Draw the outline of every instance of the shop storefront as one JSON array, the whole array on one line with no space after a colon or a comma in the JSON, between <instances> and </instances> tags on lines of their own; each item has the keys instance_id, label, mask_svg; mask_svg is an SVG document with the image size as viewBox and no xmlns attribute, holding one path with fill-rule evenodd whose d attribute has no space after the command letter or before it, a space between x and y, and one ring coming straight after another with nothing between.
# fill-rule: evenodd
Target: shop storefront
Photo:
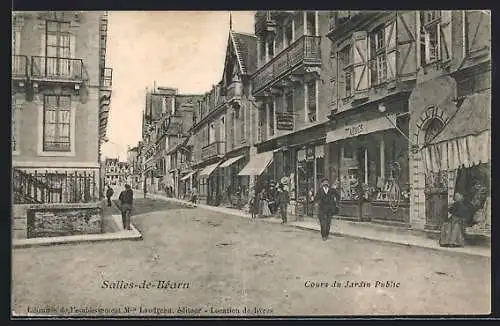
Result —
<instances>
[{"instance_id":1,"label":"shop storefront","mask_svg":"<svg viewBox=\"0 0 500 326\"><path fill-rule=\"evenodd\" d=\"M488 92L478 93L466 97L458 110L437 135L425 145L422 154L427 174L443 173L448 175L448 181L453 185L448 190L449 203L454 202L456 193L460 193L462 198L471 203L475 210L472 220L467 223L467 233L477 233L489 235L491 231L491 197L490 193L491 185L491 128L490 124L491 118L491 94ZM447 216L447 211L436 217L436 226L440 227Z\"/></svg>"},{"instance_id":2,"label":"shop storefront","mask_svg":"<svg viewBox=\"0 0 500 326\"><path fill-rule=\"evenodd\" d=\"M219 161L203 168L198 174L198 183L200 202L205 203L209 205L218 206L222 202L221 177L217 170L218 167L221 162Z\"/></svg>"},{"instance_id":3,"label":"shop storefront","mask_svg":"<svg viewBox=\"0 0 500 326\"><path fill-rule=\"evenodd\" d=\"M315 206L313 201L315 193L319 187L321 181L325 176L325 166L324 162L325 158L324 151L324 144L314 145L316 144L310 144L297 149L296 150L296 186L294 190L296 194L296 214L300 216L313 216L317 215L315 211Z\"/></svg>"},{"instance_id":4,"label":"shop storefront","mask_svg":"<svg viewBox=\"0 0 500 326\"><path fill-rule=\"evenodd\" d=\"M408 120L406 115L391 114L339 127L327 133L327 148L328 164L327 173L330 180L339 190L341 198L340 210L339 214L344 217L365 220L378 220L394 222L409 223L409 169L408 162L409 158L407 138L402 133L408 134Z\"/></svg>"},{"instance_id":5,"label":"shop storefront","mask_svg":"<svg viewBox=\"0 0 500 326\"><path fill-rule=\"evenodd\" d=\"M224 161L219 167L224 178L224 187L223 202L225 206L230 207L240 208L245 205L248 201L249 176L240 176L239 173L248 162L248 155L243 154L237 156L231 157Z\"/></svg>"}]
</instances>

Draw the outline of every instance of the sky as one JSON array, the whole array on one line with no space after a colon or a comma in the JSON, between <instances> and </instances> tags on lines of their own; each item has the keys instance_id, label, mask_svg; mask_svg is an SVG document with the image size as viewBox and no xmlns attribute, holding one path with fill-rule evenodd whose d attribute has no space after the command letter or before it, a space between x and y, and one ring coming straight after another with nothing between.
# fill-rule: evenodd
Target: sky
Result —
<instances>
[{"instance_id":1,"label":"sky","mask_svg":"<svg viewBox=\"0 0 500 326\"><path fill-rule=\"evenodd\" d=\"M103 157L119 157L125 161L127 146L136 146L141 137L141 120L144 107L146 87L152 88L155 82L157 86L172 87L177 88L180 94L203 94L221 79L222 75L229 30L229 21L230 13L226 11L156 11L152 12L142 11L126 11L116 12L110 11L108 18L108 36L106 66L113 69L112 93L107 133L109 141L102 146ZM231 11L233 30L253 34L254 29L253 12L247 11Z\"/></svg>"}]
</instances>

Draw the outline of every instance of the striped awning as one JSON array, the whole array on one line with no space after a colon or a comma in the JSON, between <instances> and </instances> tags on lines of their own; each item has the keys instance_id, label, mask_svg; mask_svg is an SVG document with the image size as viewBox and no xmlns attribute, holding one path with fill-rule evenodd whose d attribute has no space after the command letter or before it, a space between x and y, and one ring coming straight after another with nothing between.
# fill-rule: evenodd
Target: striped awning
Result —
<instances>
[{"instance_id":1,"label":"striped awning","mask_svg":"<svg viewBox=\"0 0 500 326\"><path fill-rule=\"evenodd\" d=\"M189 178L195 173L198 171L195 171L197 170L193 171L182 177L181 180L183 180L183 181L188 179Z\"/></svg>"},{"instance_id":2,"label":"striped awning","mask_svg":"<svg viewBox=\"0 0 500 326\"><path fill-rule=\"evenodd\" d=\"M238 175L243 176L248 176L255 175L253 176L261 175L273 160L273 151L268 151L270 152L265 152L257 154L253 157L251 157L247 165L240 171Z\"/></svg>"},{"instance_id":3,"label":"striped awning","mask_svg":"<svg viewBox=\"0 0 500 326\"><path fill-rule=\"evenodd\" d=\"M220 167L223 168L228 167L235 163L244 157L244 155L243 155L235 157L231 158L230 158L221 164Z\"/></svg>"},{"instance_id":4,"label":"striped awning","mask_svg":"<svg viewBox=\"0 0 500 326\"><path fill-rule=\"evenodd\" d=\"M484 93L476 94L467 97L458 110L439 134L428 144L423 148L423 156L426 168L429 172L448 171L454 170L462 166L468 167L482 163L488 163L491 158L491 114L490 110L491 104L490 95L489 91Z\"/></svg>"},{"instance_id":5,"label":"striped awning","mask_svg":"<svg viewBox=\"0 0 500 326\"><path fill-rule=\"evenodd\" d=\"M207 177L211 175L213 173L220 163L221 162L218 162L211 165L206 166L199 174L199 176L203 176Z\"/></svg>"}]
</instances>

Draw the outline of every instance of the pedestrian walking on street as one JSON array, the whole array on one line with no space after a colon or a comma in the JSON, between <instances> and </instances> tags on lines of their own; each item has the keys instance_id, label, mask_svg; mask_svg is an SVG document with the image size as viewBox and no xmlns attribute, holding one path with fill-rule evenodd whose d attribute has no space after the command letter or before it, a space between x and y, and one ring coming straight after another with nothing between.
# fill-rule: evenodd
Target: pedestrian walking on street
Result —
<instances>
[{"instance_id":1,"label":"pedestrian walking on street","mask_svg":"<svg viewBox=\"0 0 500 326\"><path fill-rule=\"evenodd\" d=\"M107 206L110 207L112 206L111 197L113 196L114 192L114 191L108 183L106 194L107 202Z\"/></svg>"},{"instance_id":2,"label":"pedestrian walking on street","mask_svg":"<svg viewBox=\"0 0 500 326\"><path fill-rule=\"evenodd\" d=\"M282 224L286 224L287 222L287 209L289 202L288 180L285 176L284 178L281 179L281 182L278 188L278 202L280 213L282 220Z\"/></svg>"},{"instance_id":3,"label":"pedestrian walking on street","mask_svg":"<svg viewBox=\"0 0 500 326\"><path fill-rule=\"evenodd\" d=\"M193 187L191 192L191 196L190 200L193 205L196 206L197 204L197 199L198 195L197 188L195 187Z\"/></svg>"},{"instance_id":4,"label":"pedestrian walking on street","mask_svg":"<svg viewBox=\"0 0 500 326\"><path fill-rule=\"evenodd\" d=\"M328 179L324 178L321 182L321 185L319 190L314 201L319 204L318 211L321 230L321 235L323 240L327 240L330 231L331 221L333 215L338 213L338 192L334 189L330 188Z\"/></svg>"},{"instance_id":5,"label":"pedestrian walking on street","mask_svg":"<svg viewBox=\"0 0 500 326\"><path fill-rule=\"evenodd\" d=\"M122 217L123 228L127 230L131 230L130 223L130 219L131 213L133 206L133 192L131 188L127 183L125 186L125 190L122 191L119 196L120 207L121 211Z\"/></svg>"}]
</instances>

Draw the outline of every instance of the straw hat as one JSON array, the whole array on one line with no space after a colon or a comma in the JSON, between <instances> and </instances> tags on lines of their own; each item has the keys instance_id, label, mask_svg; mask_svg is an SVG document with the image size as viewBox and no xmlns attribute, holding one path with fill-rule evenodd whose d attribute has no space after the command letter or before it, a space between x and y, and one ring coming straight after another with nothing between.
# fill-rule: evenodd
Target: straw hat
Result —
<instances>
[{"instance_id":1,"label":"straw hat","mask_svg":"<svg viewBox=\"0 0 500 326\"><path fill-rule=\"evenodd\" d=\"M329 185L329 180L327 178L323 178L321 181L321 185L323 186L324 185Z\"/></svg>"},{"instance_id":2,"label":"straw hat","mask_svg":"<svg viewBox=\"0 0 500 326\"><path fill-rule=\"evenodd\" d=\"M284 177L282 177L280 181L282 183L280 184L287 185L288 183L288 179L285 175Z\"/></svg>"}]
</instances>

